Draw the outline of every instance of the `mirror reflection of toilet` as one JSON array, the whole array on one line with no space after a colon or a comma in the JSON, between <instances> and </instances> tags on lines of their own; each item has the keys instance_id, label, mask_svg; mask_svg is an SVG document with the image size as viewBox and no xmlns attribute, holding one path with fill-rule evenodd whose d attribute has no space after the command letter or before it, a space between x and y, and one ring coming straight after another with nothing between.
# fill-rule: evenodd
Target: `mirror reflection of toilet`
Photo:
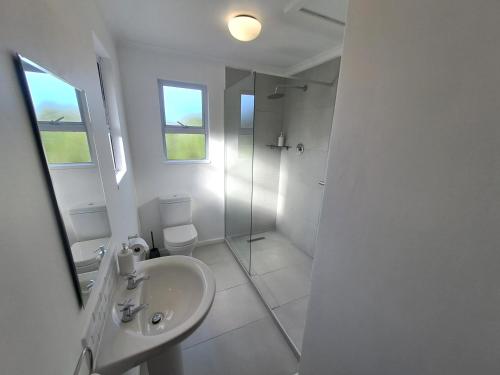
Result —
<instances>
[{"instance_id":1,"label":"mirror reflection of toilet","mask_svg":"<svg viewBox=\"0 0 500 375\"><path fill-rule=\"evenodd\" d=\"M98 249L102 246L107 247L111 232L106 207L104 204L93 204L72 208L69 213L77 241L71 245L71 249L76 269L79 274L93 271L98 269L103 255L102 251Z\"/></svg>"},{"instance_id":2,"label":"mirror reflection of toilet","mask_svg":"<svg viewBox=\"0 0 500 375\"><path fill-rule=\"evenodd\" d=\"M159 198L161 219L162 226L163 230L164 246L168 251L170 255L179 255L192 256L193 251L196 246L198 240L197 231L192 222L191 197L186 194L174 194Z\"/></svg>"}]
</instances>

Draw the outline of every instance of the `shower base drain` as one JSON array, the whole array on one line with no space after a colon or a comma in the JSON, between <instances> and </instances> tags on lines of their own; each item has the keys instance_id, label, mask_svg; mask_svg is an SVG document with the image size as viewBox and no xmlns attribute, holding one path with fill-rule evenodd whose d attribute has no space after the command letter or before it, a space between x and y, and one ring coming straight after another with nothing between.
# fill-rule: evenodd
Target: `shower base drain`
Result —
<instances>
[{"instance_id":1,"label":"shower base drain","mask_svg":"<svg viewBox=\"0 0 500 375\"><path fill-rule=\"evenodd\" d=\"M155 325L161 322L164 318L164 314L160 312L157 312L153 314L151 318L151 322L154 326Z\"/></svg>"}]
</instances>

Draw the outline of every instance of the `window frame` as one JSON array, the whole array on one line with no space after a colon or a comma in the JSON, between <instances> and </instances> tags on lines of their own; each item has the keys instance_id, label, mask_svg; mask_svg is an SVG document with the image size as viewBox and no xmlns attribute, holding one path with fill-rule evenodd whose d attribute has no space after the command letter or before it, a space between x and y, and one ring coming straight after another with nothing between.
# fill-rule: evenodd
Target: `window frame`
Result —
<instances>
[{"instance_id":1,"label":"window frame","mask_svg":"<svg viewBox=\"0 0 500 375\"><path fill-rule=\"evenodd\" d=\"M255 95L253 91L247 90L244 90L240 91L240 121L239 134L242 135L254 135L255 115ZM253 104L252 115L252 127L248 128L249 127L242 127L241 116L242 115L241 100L243 96L253 96L253 100L254 100Z\"/></svg>"},{"instance_id":2,"label":"window frame","mask_svg":"<svg viewBox=\"0 0 500 375\"><path fill-rule=\"evenodd\" d=\"M105 115L107 130L108 141L110 146L113 166L115 176L121 172L122 170L121 166L118 164L118 160L115 146L114 142L114 138L112 130L109 110L108 103L106 95L103 75L104 65L103 57L97 56L96 64L97 64L98 75L101 93Z\"/></svg>"},{"instance_id":3,"label":"window frame","mask_svg":"<svg viewBox=\"0 0 500 375\"><path fill-rule=\"evenodd\" d=\"M39 121L35 110L35 116L39 133L46 131L63 132L85 132L89 149L90 158L90 162L68 163L51 163L47 162L49 169L60 169L83 168L92 168L96 166L95 161L96 160L95 151L90 140L90 136L88 124L90 124L90 116L86 99L85 92L75 87L70 83L49 71L30 62L30 65L24 64L23 65L24 70L48 74L71 86L74 89L79 109L81 121L79 122L69 122L61 121L57 122L53 121ZM44 156L47 157L44 149ZM30 93L31 100L33 100Z\"/></svg>"},{"instance_id":4,"label":"window frame","mask_svg":"<svg viewBox=\"0 0 500 375\"><path fill-rule=\"evenodd\" d=\"M161 127L163 156L163 162L171 164L202 163L210 163L209 154L209 135L208 110L208 90L207 85L203 84L185 82L169 80L158 79L158 88L160 103ZM202 127L186 127L170 125L166 125L165 108L165 100L163 92L163 86L200 90L202 94ZM205 134L205 158L197 160L190 159L180 160L168 159L167 153L166 134Z\"/></svg>"},{"instance_id":5,"label":"window frame","mask_svg":"<svg viewBox=\"0 0 500 375\"><path fill-rule=\"evenodd\" d=\"M122 133L122 123L120 115L120 104L117 95L115 82L113 71L113 63L109 58L96 54L96 61L98 74L106 120L108 142L112 159L115 178L118 189L122 180L127 172L127 160Z\"/></svg>"}]
</instances>

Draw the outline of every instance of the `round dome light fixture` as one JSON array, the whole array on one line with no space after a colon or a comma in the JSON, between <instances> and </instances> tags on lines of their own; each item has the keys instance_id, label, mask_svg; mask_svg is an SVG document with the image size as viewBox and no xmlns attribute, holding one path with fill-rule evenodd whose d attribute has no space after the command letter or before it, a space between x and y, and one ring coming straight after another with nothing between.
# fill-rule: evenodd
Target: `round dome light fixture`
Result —
<instances>
[{"instance_id":1,"label":"round dome light fixture","mask_svg":"<svg viewBox=\"0 0 500 375\"><path fill-rule=\"evenodd\" d=\"M235 39L246 42L251 41L257 38L261 31L262 26L260 22L254 17L249 15L238 15L229 20L228 25L229 30L231 34Z\"/></svg>"}]
</instances>

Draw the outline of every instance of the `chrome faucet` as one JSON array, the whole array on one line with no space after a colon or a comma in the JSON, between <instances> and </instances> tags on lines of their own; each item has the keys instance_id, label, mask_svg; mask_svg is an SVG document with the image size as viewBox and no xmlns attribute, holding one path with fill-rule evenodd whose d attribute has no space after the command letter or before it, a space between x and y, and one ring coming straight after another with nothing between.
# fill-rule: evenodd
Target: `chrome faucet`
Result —
<instances>
[{"instance_id":1,"label":"chrome faucet","mask_svg":"<svg viewBox=\"0 0 500 375\"><path fill-rule=\"evenodd\" d=\"M144 276L137 278L135 271L132 273L127 275L127 290L132 290L136 288L137 288L138 285L145 280L147 280L151 277L149 276Z\"/></svg>"},{"instance_id":2,"label":"chrome faucet","mask_svg":"<svg viewBox=\"0 0 500 375\"><path fill-rule=\"evenodd\" d=\"M149 306L149 304L142 304L134 308L135 304L131 303L130 299L118 304L121 307L120 311L124 314L122 314L121 321L125 323L133 320L139 311L143 310Z\"/></svg>"}]
</instances>

